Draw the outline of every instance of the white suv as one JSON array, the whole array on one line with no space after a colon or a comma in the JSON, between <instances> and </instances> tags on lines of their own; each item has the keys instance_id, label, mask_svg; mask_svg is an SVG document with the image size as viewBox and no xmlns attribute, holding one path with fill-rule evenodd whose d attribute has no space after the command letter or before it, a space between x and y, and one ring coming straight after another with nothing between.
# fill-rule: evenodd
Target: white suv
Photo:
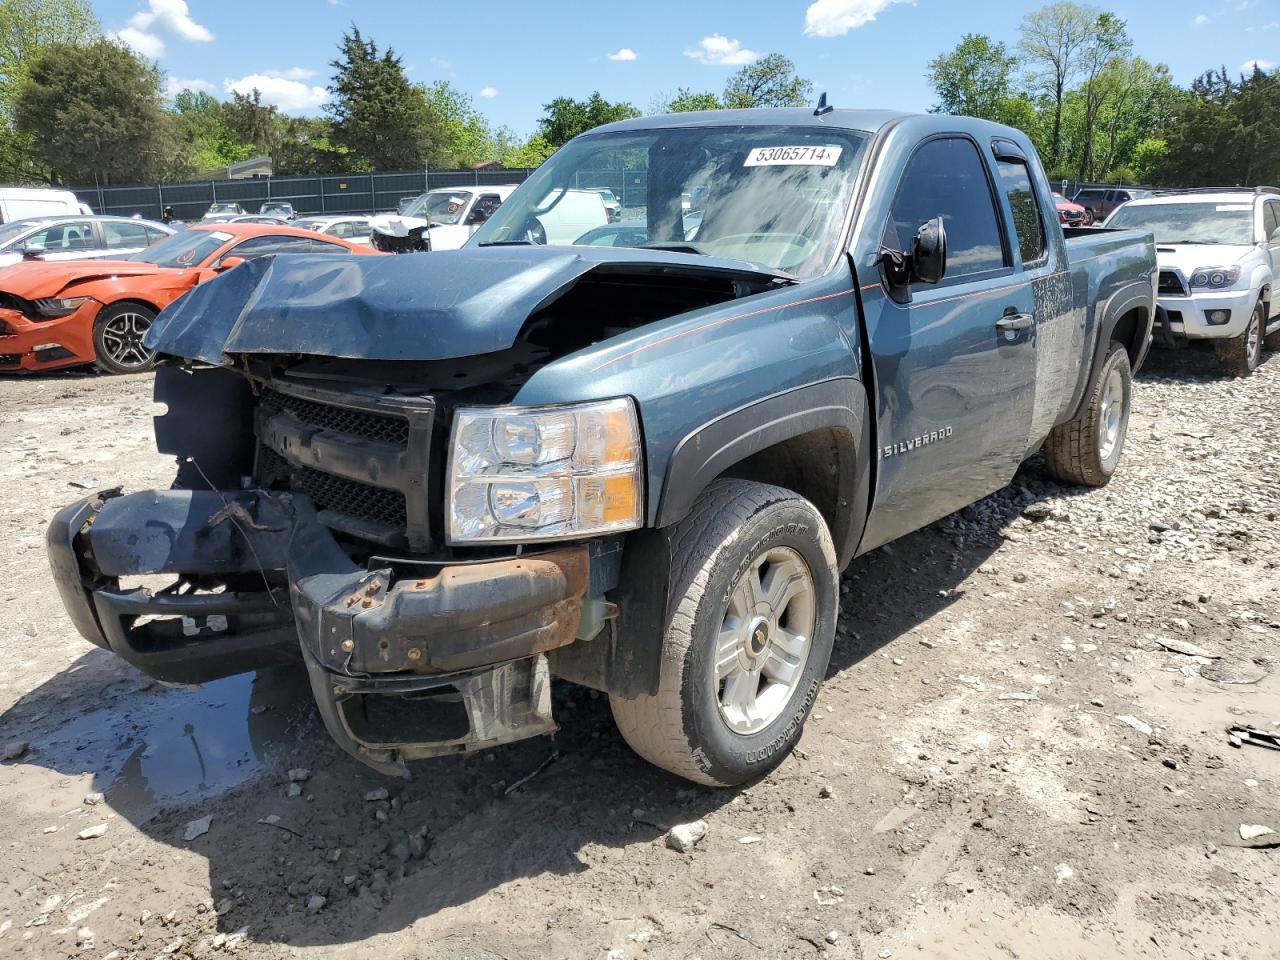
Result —
<instances>
[{"instance_id":1,"label":"white suv","mask_svg":"<svg viewBox=\"0 0 1280 960\"><path fill-rule=\"evenodd\" d=\"M1155 236L1159 267L1157 318L1153 335L1156 343L1174 347L1194 339L1212 340L1223 367L1234 376L1248 376L1260 361L1264 344L1268 350L1280 350L1280 295L1273 295L1273 278L1280 275L1280 188L1190 190L1133 200L1115 210L1104 226L1150 230Z\"/></svg>"}]
</instances>

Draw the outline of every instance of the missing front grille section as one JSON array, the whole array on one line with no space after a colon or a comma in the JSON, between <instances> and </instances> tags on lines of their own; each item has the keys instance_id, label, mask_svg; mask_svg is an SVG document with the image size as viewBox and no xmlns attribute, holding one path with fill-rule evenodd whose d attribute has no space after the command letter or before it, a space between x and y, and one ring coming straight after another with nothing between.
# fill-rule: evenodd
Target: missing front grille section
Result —
<instances>
[{"instance_id":1,"label":"missing front grille section","mask_svg":"<svg viewBox=\"0 0 1280 960\"><path fill-rule=\"evenodd\" d=\"M408 444L410 425L408 418L391 414L382 414L303 398L269 389L262 391L260 406L268 416L286 412L306 424L316 428L368 440L372 440L404 447Z\"/></svg>"}]
</instances>

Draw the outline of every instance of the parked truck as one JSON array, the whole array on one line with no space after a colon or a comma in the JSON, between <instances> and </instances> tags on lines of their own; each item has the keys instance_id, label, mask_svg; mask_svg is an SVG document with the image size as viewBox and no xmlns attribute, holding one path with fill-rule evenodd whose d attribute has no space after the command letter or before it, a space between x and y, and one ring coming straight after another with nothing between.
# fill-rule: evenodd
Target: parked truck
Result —
<instances>
[{"instance_id":1,"label":"parked truck","mask_svg":"<svg viewBox=\"0 0 1280 960\"><path fill-rule=\"evenodd\" d=\"M1150 344L1157 267L1151 235L1129 231L1063 231L1033 145L1017 130L969 118L820 109L699 112L613 123L573 139L518 188L461 250L394 257L279 256L246 262L165 309L147 339L166 360L155 374L157 446L179 464L173 488L128 494L106 490L62 509L49 527L48 550L64 604L81 634L161 680L193 682L301 659L328 730L346 751L378 770L401 774L406 761L490 746L554 731L549 684L557 676L607 693L621 733L642 757L696 783L733 785L771 770L795 744L825 675L835 636L841 570L853 559L1000 489L1036 451L1063 482L1099 486L1115 473L1125 440L1133 377ZM624 166L645 185L644 226L630 247L548 242L540 224L587 171ZM686 237L681 198L696 192L706 200L694 239ZM165 589L143 588L139 575L168 575Z\"/></svg>"}]
</instances>

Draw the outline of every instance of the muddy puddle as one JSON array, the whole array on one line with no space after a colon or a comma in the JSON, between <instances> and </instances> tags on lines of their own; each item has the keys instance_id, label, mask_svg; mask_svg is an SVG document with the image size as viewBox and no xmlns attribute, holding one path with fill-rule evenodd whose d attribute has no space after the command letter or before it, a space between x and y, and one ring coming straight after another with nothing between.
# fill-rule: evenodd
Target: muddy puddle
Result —
<instances>
[{"instance_id":1,"label":"muddy puddle","mask_svg":"<svg viewBox=\"0 0 1280 960\"><path fill-rule=\"evenodd\" d=\"M145 820L158 806L188 803L222 793L270 768L302 736L321 731L302 670L276 669L222 679L197 687L170 688L158 685L116 696L99 709L80 715L50 731L32 730L32 751L23 761L70 775L92 774L94 790L102 792L114 810L134 821Z\"/></svg>"}]
</instances>

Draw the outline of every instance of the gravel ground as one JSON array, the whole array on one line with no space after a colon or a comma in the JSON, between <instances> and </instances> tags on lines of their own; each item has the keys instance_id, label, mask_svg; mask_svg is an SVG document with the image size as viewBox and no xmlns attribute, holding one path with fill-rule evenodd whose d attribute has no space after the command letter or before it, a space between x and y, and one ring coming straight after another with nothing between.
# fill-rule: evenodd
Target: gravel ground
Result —
<instances>
[{"instance_id":1,"label":"gravel ground","mask_svg":"<svg viewBox=\"0 0 1280 960\"><path fill-rule=\"evenodd\" d=\"M167 484L172 467L151 450L148 378L0 379L0 543L0 745L27 742L25 753L0 765L0 840L9 851L0 878L0 957L285 957L794 957L1273 958L1280 954L1280 852L1242 825L1280 829L1280 752L1228 745L1229 724L1279 729L1280 473L1280 361L1273 357L1247 382L1220 379L1207 352L1159 353L1139 380L1125 458L1115 482L1098 492L1061 489L1032 461L1006 490L855 562L844 578L840 629L830 673L800 747L771 777L742 789L698 789L644 765L620 741L603 698L564 684L554 697L561 733L474 756L416 764L411 783L383 779L343 756L327 739L296 673L275 671L184 689L161 687L80 640L66 618L47 574L42 535L52 510L91 488ZM703 819L707 836L683 854L665 844L670 826Z\"/></svg>"}]
</instances>

